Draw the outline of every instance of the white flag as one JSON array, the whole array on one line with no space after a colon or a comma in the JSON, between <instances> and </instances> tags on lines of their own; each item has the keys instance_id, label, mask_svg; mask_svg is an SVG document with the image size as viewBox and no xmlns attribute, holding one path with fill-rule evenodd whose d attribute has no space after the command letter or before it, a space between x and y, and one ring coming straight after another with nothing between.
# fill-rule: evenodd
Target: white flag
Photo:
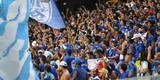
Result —
<instances>
[{"instance_id":1,"label":"white flag","mask_svg":"<svg viewBox=\"0 0 160 80\"><path fill-rule=\"evenodd\" d=\"M29 15L29 0L0 0L1 11L0 18L0 80L36 80L35 76L31 59L31 55L32 54L28 53L29 42L28 35L28 24L27 26Z\"/></svg>"}]
</instances>

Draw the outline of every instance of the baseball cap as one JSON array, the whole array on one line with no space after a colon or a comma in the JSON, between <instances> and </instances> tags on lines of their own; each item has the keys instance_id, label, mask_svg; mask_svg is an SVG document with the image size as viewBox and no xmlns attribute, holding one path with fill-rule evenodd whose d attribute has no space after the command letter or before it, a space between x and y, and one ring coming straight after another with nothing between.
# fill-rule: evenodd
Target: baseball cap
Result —
<instances>
[{"instance_id":1,"label":"baseball cap","mask_svg":"<svg viewBox=\"0 0 160 80\"><path fill-rule=\"evenodd\" d=\"M57 65L55 61L50 61L50 64L53 66Z\"/></svg>"},{"instance_id":2,"label":"baseball cap","mask_svg":"<svg viewBox=\"0 0 160 80\"><path fill-rule=\"evenodd\" d=\"M142 37L142 35L138 33L138 35L136 32L136 35L135 33L131 39L140 38Z\"/></svg>"},{"instance_id":3,"label":"baseball cap","mask_svg":"<svg viewBox=\"0 0 160 80\"><path fill-rule=\"evenodd\" d=\"M35 41L33 41L32 44L33 48L34 47L38 46L37 42Z\"/></svg>"},{"instance_id":4,"label":"baseball cap","mask_svg":"<svg viewBox=\"0 0 160 80\"><path fill-rule=\"evenodd\" d=\"M38 50L38 53L43 53L45 51L41 50Z\"/></svg>"},{"instance_id":5,"label":"baseball cap","mask_svg":"<svg viewBox=\"0 0 160 80\"><path fill-rule=\"evenodd\" d=\"M156 21L156 17L154 16L150 16L149 19L149 21Z\"/></svg>"},{"instance_id":6,"label":"baseball cap","mask_svg":"<svg viewBox=\"0 0 160 80\"><path fill-rule=\"evenodd\" d=\"M143 61L141 65L142 69L147 68L148 68L148 64L147 61Z\"/></svg>"},{"instance_id":7,"label":"baseball cap","mask_svg":"<svg viewBox=\"0 0 160 80\"><path fill-rule=\"evenodd\" d=\"M61 61L60 63L60 67L61 66L67 67L68 66L66 62L65 61Z\"/></svg>"}]
</instances>

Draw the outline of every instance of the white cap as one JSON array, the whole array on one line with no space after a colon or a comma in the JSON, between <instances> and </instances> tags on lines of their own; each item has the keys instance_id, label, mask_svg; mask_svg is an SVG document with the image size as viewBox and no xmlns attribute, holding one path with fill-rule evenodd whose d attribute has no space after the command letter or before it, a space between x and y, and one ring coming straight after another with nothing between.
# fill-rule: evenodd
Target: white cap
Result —
<instances>
[{"instance_id":1,"label":"white cap","mask_svg":"<svg viewBox=\"0 0 160 80\"><path fill-rule=\"evenodd\" d=\"M142 35L140 34L134 34L132 38L132 39L139 38L139 37L142 38Z\"/></svg>"},{"instance_id":2,"label":"white cap","mask_svg":"<svg viewBox=\"0 0 160 80\"><path fill-rule=\"evenodd\" d=\"M147 61L143 61L141 65L142 65L142 69L147 68L148 68L148 62Z\"/></svg>"},{"instance_id":3,"label":"white cap","mask_svg":"<svg viewBox=\"0 0 160 80\"><path fill-rule=\"evenodd\" d=\"M147 32L142 35L142 40L144 41L147 36Z\"/></svg>"},{"instance_id":4,"label":"white cap","mask_svg":"<svg viewBox=\"0 0 160 80\"><path fill-rule=\"evenodd\" d=\"M136 4L134 2L130 2L131 7L132 7Z\"/></svg>"},{"instance_id":5,"label":"white cap","mask_svg":"<svg viewBox=\"0 0 160 80\"><path fill-rule=\"evenodd\" d=\"M41 50L38 50L38 54L39 53L41 52L42 53L45 51Z\"/></svg>"},{"instance_id":6,"label":"white cap","mask_svg":"<svg viewBox=\"0 0 160 80\"><path fill-rule=\"evenodd\" d=\"M66 62L65 61L61 61L60 64L60 66L63 66L67 67L68 66Z\"/></svg>"},{"instance_id":7,"label":"white cap","mask_svg":"<svg viewBox=\"0 0 160 80\"><path fill-rule=\"evenodd\" d=\"M43 55L47 57L49 56L53 56L53 54L49 51L45 51Z\"/></svg>"},{"instance_id":8,"label":"white cap","mask_svg":"<svg viewBox=\"0 0 160 80\"><path fill-rule=\"evenodd\" d=\"M38 46L37 42L35 41L33 41L32 44L33 48L34 47Z\"/></svg>"}]
</instances>

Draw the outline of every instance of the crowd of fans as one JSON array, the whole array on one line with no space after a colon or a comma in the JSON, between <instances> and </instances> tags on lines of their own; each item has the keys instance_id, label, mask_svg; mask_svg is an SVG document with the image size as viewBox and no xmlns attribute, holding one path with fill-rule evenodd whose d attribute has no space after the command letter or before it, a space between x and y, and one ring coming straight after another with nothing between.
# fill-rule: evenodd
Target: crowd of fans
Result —
<instances>
[{"instance_id":1,"label":"crowd of fans","mask_svg":"<svg viewBox=\"0 0 160 80\"><path fill-rule=\"evenodd\" d=\"M56 30L51 28L43 24L37 22L33 24L29 24L30 51L32 55L33 64L34 64L37 76L43 80L96 80L121 79L137 77L154 76L160 74L160 0L126 0L129 2L123 2L115 4L116 5L106 4L107 5L96 4L97 8L90 11L85 9L84 7L80 8L76 15L63 15L65 19L66 25L66 29ZM94 67L90 68L89 66L88 60L97 60Z\"/></svg>"}]
</instances>

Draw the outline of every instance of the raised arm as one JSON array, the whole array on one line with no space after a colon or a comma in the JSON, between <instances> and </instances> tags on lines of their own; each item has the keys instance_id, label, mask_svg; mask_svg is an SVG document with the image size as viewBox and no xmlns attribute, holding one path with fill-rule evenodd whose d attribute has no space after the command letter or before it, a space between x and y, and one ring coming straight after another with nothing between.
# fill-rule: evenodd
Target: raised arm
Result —
<instances>
[{"instance_id":1,"label":"raised arm","mask_svg":"<svg viewBox=\"0 0 160 80\"><path fill-rule=\"evenodd\" d=\"M155 60L153 59L151 59L151 51L152 47L150 45L148 48L148 54L147 59L151 64L155 63Z\"/></svg>"}]
</instances>

